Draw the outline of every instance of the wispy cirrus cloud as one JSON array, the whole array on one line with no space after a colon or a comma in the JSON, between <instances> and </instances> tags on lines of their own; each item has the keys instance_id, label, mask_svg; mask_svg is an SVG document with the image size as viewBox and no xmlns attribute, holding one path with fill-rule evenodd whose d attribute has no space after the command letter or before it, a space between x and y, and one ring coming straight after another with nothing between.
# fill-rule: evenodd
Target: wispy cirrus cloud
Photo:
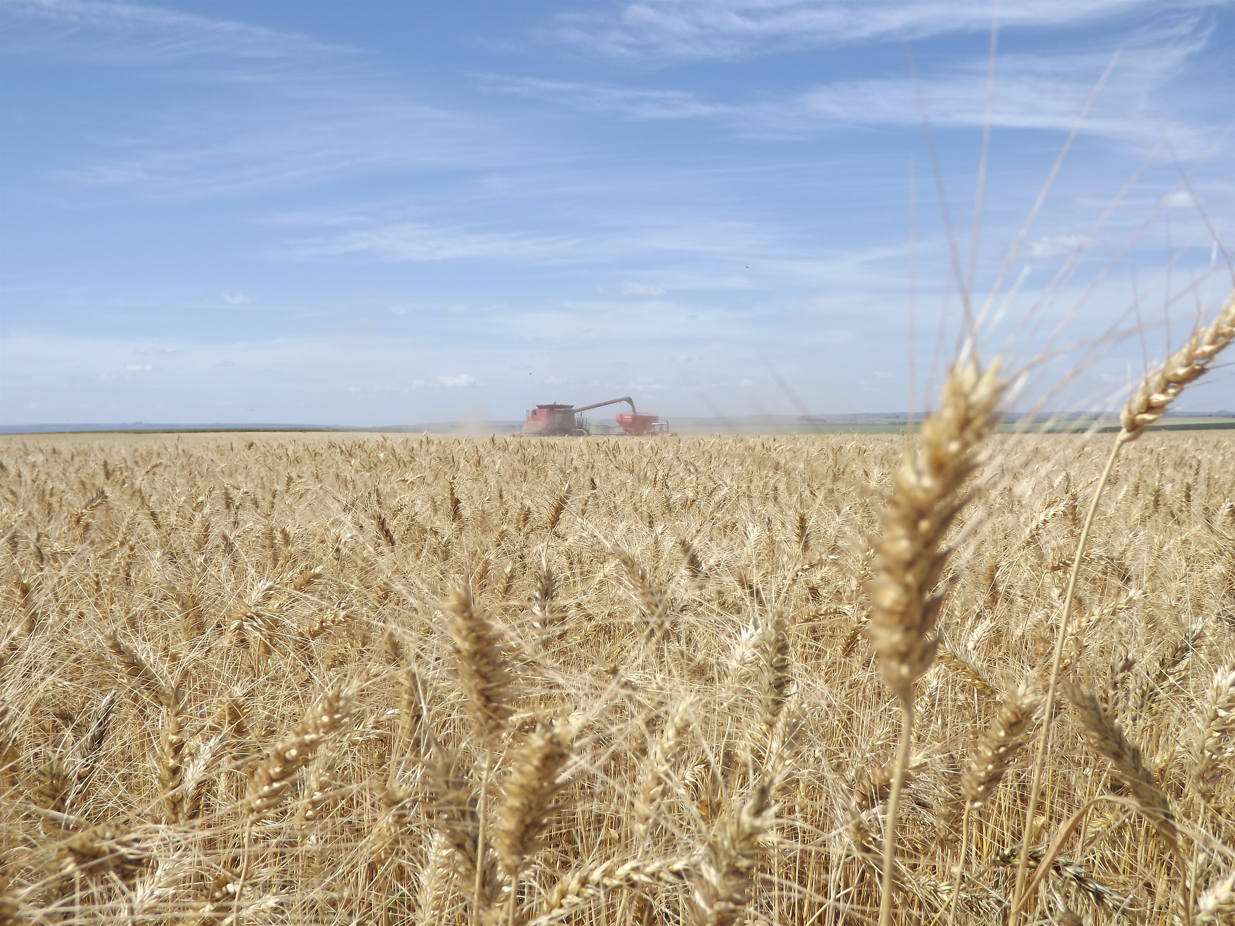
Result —
<instances>
[{"instance_id":1,"label":"wispy cirrus cloud","mask_svg":"<svg viewBox=\"0 0 1235 926\"><path fill-rule=\"evenodd\" d=\"M628 280L621 283L619 290L622 295L645 297L656 297L665 295L665 290L661 287L657 285L643 282L631 281Z\"/></svg>"},{"instance_id":2,"label":"wispy cirrus cloud","mask_svg":"<svg viewBox=\"0 0 1235 926\"><path fill-rule=\"evenodd\" d=\"M688 90L650 89L607 83L555 80L496 75L480 75L476 81L482 88L497 93L519 96L531 100L562 104L589 111L614 112L635 119L662 120L736 115L741 109L731 104L706 100L696 92Z\"/></svg>"},{"instance_id":3,"label":"wispy cirrus cloud","mask_svg":"<svg viewBox=\"0 0 1235 926\"><path fill-rule=\"evenodd\" d=\"M431 103L372 68L367 53L293 32L152 5L74 0L0 0L0 26L5 32L5 54L43 61L82 62L109 69L129 66L173 74L181 104L152 118L148 109L118 107L110 111L110 122L42 166L53 177L105 195L161 200L194 199L387 171L491 166L516 162L525 150L513 128L487 116Z\"/></svg>"},{"instance_id":4,"label":"wispy cirrus cloud","mask_svg":"<svg viewBox=\"0 0 1235 926\"><path fill-rule=\"evenodd\" d=\"M211 17L150 5L79 0L5 0L0 6L0 15L9 21L7 29L22 28L16 35L11 31L5 46L11 51L29 50L44 53L50 48L87 60L148 64L214 57L238 59L270 59L319 58L325 55L354 54L355 50L297 33L272 29L239 21Z\"/></svg>"},{"instance_id":5,"label":"wispy cirrus cloud","mask_svg":"<svg viewBox=\"0 0 1235 926\"><path fill-rule=\"evenodd\" d=\"M564 258L579 244L568 237L541 235L530 232L509 232L438 226L419 222L377 220L359 222L353 227L328 233L292 239L268 251L267 256L276 259L299 261L357 258L386 261L426 262L475 259L541 262Z\"/></svg>"},{"instance_id":6,"label":"wispy cirrus cloud","mask_svg":"<svg viewBox=\"0 0 1235 926\"><path fill-rule=\"evenodd\" d=\"M1193 18L1151 35L1129 37L1117 55L1090 50L1055 54L1002 54L997 63L992 109L987 109L987 60L978 58L962 59L915 78L908 74L873 78L836 80L786 91L763 92L725 100L690 89L636 87L605 83L486 76L481 82L486 89L588 112L608 112L639 121L711 120L738 136L784 138L848 127L921 125L925 116L934 125L946 127L984 127L1065 131L1073 128L1108 65L1113 68L1082 130L1087 134L1151 144L1169 134L1177 150L1195 154L1210 143L1225 126L1187 120L1169 87L1210 40L1210 29Z\"/></svg>"},{"instance_id":7,"label":"wispy cirrus cloud","mask_svg":"<svg viewBox=\"0 0 1235 926\"><path fill-rule=\"evenodd\" d=\"M665 211L651 216L641 210L632 216L610 215L602 222L581 222L564 233L544 231L531 218L524 227L513 229L463 223L408 220L396 211L354 209L335 214L324 212L273 216L268 223L286 229L289 236L263 253L267 259L298 262L320 260L390 262L500 261L528 266L602 265L616 260L712 264L720 261L732 269L741 260L758 260L763 272L778 272L793 275L829 264L795 237L792 229L776 229L747 222ZM685 271L674 278L674 287L711 288L718 286L715 272L697 276ZM653 284L625 281L620 288L624 295L659 295L666 290ZM740 281L730 280L722 288L742 287Z\"/></svg>"},{"instance_id":8,"label":"wispy cirrus cloud","mask_svg":"<svg viewBox=\"0 0 1235 926\"><path fill-rule=\"evenodd\" d=\"M673 60L727 58L814 46L836 46L844 43L927 38L947 34L989 31L995 9L989 4L960 0L837 0L825 3L808 0L714 0L705 4L692 0L641 0L615 10L562 13L540 33L546 40L613 57ZM1151 0L1097 0L1085 4L1067 0L1024 0L998 6L998 18L1002 28L1063 26L1085 24L1161 11L1161 4ZM1227 0L1182 0L1173 6L1176 12L1229 5Z\"/></svg>"},{"instance_id":9,"label":"wispy cirrus cloud","mask_svg":"<svg viewBox=\"0 0 1235 926\"><path fill-rule=\"evenodd\" d=\"M155 125L146 125L96 145L95 151L85 153L86 162L56 170L57 177L106 193L170 200L228 195L262 188L314 183L342 175L355 175L387 170L474 168L514 163L526 155L525 147L509 132L504 147L492 143L499 130L490 120L421 103L361 81L306 75L295 80L253 83L243 89L244 107L217 101Z\"/></svg>"},{"instance_id":10,"label":"wispy cirrus cloud","mask_svg":"<svg viewBox=\"0 0 1235 926\"><path fill-rule=\"evenodd\" d=\"M552 233L531 216L523 227L511 229L469 223L410 220L393 209L355 207L334 213L326 210L270 216L265 223L284 230L287 236L262 254L268 260L295 262L409 263L452 262L500 263L524 268L605 267L619 261L632 273L655 273L656 283L626 277L613 290L622 297L660 298L670 292L732 292L762 288L773 278L782 287L818 286L823 281L838 289L902 287L898 277L907 256L903 246L821 250L809 234L795 227L719 218L700 211L665 209L650 213L640 208L629 215L611 214ZM944 244L922 238L917 245L923 253L935 253ZM447 314L460 315L464 310L447 308Z\"/></svg>"}]
</instances>

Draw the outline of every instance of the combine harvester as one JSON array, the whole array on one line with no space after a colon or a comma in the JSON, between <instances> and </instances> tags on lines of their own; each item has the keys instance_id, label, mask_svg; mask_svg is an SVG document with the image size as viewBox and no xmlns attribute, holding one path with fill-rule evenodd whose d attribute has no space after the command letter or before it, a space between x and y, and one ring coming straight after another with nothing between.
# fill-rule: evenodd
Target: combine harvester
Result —
<instances>
[{"instance_id":1,"label":"combine harvester","mask_svg":"<svg viewBox=\"0 0 1235 926\"><path fill-rule=\"evenodd\" d=\"M538 405L527 413L521 433L533 436L586 436L591 433L587 420L580 413L593 409L624 402L630 405L630 412L616 414L615 419L623 436L676 436L657 415L638 414L632 398L628 396L608 400L577 408L571 405L553 403Z\"/></svg>"}]
</instances>

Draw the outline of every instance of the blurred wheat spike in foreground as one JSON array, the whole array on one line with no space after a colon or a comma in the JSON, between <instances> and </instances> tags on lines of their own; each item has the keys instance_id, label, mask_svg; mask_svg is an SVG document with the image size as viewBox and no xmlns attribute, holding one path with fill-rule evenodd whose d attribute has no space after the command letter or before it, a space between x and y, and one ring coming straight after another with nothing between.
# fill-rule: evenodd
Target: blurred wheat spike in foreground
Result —
<instances>
[{"instance_id":1,"label":"blurred wheat spike in foreground","mask_svg":"<svg viewBox=\"0 0 1235 926\"><path fill-rule=\"evenodd\" d=\"M4 635L0 639L0 923L618 924L685 923L868 924L878 917L890 796L901 733L900 694L916 720L901 782L890 885L894 923L1005 923L1010 911L1029 788L1031 739L1040 733L1059 617L1089 493L1109 456L1110 436L990 436L1000 377L975 365L957 367L954 396L919 436L562 440L207 436L9 437L0 442L0 546ZM1057 705L1028 862L1034 922L1174 923L1230 923L1235 858L1235 439L1222 432L1154 434L1150 428L1114 472L1077 575L1075 615L1060 652L1074 706ZM1230 331L1211 325L1135 403L1148 416ZM961 511L975 477L983 494Z\"/></svg>"},{"instance_id":2,"label":"blurred wheat spike in foreground","mask_svg":"<svg viewBox=\"0 0 1235 926\"><path fill-rule=\"evenodd\" d=\"M1005 384L999 379L999 362L982 371L975 356L955 367L946 378L939 411L924 419L917 445L894 476L894 487L881 518L883 533L875 548L875 578L871 581L871 640L886 682L901 700L912 701L912 686L933 662L938 642L933 634L944 595L938 586L951 552L943 547L943 540L968 499L961 487L979 465L975 452L998 424L995 410Z\"/></svg>"}]
</instances>

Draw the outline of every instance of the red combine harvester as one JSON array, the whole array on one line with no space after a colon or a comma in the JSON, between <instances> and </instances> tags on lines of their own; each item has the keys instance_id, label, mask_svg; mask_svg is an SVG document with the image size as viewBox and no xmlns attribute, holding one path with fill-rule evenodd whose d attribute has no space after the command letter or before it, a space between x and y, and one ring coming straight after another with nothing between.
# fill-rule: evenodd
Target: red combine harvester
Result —
<instances>
[{"instance_id":1,"label":"red combine harvester","mask_svg":"<svg viewBox=\"0 0 1235 926\"><path fill-rule=\"evenodd\" d=\"M624 402L630 405L631 412L615 415L623 435L634 436L654 435L659 436L675 436L656 415L638 414L632 398L628 396L608 400L577 408L572 405L554 403L538 405L527 413L522 431L525 435L540 436L587 436L590 432L587 420L581 417L580 413L593 409Z\"/></svg>"}]
</instances>

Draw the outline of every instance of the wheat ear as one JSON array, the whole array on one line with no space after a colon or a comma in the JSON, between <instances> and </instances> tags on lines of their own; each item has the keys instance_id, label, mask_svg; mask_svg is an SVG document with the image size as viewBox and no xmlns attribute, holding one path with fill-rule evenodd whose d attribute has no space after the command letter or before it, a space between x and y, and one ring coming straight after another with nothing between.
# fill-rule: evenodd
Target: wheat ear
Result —
<instances>
[{"instance_id":1,"label":"wheat ear","mask_svg":"<svg viewBox=\"0 0 1235 926\"><path fill-rule=\"evenodd\" d=\"M16 926L27 921L23 914L21 907L17 899L9 892L9 875L0 876L0 926Z\"/></svg>"},{"instance_id":2,"label":"wheat ear","mask_svg":"<svg viewBox=\"0 0 1235 926\"><path fill-rule=\"evenodd\" d=\"M479 801L468 768L462 765L463 757L459 754L448 754L438 750L430 760L425 762L425 783L428 796L428 809L437 833L455 856L455 868L461 883L470 887L476 884L478 872L484 872L480 880L482 888L491 885L493 880L488 871L493 862L486 848L482 851L479 839L480 823L478 808ZM482 898L486 904L490 898Z\"/></svg>"},{"instance_id":3,"label":"wheat ear","mask_svg":"<svg viewBox=\"0 0 1235 926\"><path fill-rule=\"evenodd\" d=\"M985 805L994 794L1016 755L1023 746L1035 714L1041 702L1041 697L1033 692L1025 682L1011 693L1002 703L994 720L976 746L970 763L963 774L961 782L961 796L964 803L960 856L951 900L952 906L949 916L949 924L954 923L968 847L969 825L970 815Z\"/></svg>"},{"instance_id":4,"label":"wheat ear","mask_svg":"<svg viewBox=\"0 0 1235 926\"><path fill-rule=\"evenodd\" d=\"M761 717L766 732L771 735L791 693L793 683L791 653L788 631L788 621L783 611L777 608L762 624L758 649L760 665L760 701Z\"/></svg>"},{"instance_id":5,"label":"wheat ear","mask_svg":"<svg viewBox=\"0 0 1235 926\"><path fill-rule=\"evenodd\" d=\"M693 720L694 704L689 698L680 702L672 717L667 719L655 743L645 759L633 800L634 808L634 830L641 848L645 846L667 791L671 785L674 761L684 745L683 735L689 728Z\"/></svg>"},{"instance_id":6,"label":"wheat ear","mask_svg":"<svg viewBox=\"0 0 1235 926\"><path fill-rule=\"evenodd\" d=\"M690 859L678 859L651 861L638 860L619 865L611 859L589 869L578 870L566 876L549 892L540 913L527 926L544 926L571 913L583 904L609 891L642 887L673 886L680 885L688 879L694 867L694 861Z\"/></svg>"},{"instance_id":7,"label":"wheat ear","mask_svg":"<svg viewBox=\"0 0 1235 926\"><path fill-rule=\"evenodd\" d=\"M1198 905L1198 914L1195 920L1196 926L1226 926L1235 921L1235 873L1232 873L1212 887L1201 896Z\"/></svg>"},{"instance_id":8,"label":"wheat ear","mask_svg":"<svg viewBox=\"0 0 1235 926\"><path fill-rule=\"evenodd\" d=\"M478 923L487 912L488 898L486 881L488 792L494 742L505 732L508 720L514 712L512 676L497 631L482 612L476 608L468 591L461 589L446 599L442 606L451 616L448 630L453 641L457 667L467 710L482 744L477 844L474 887L473 924Z\"/></svg>"},{"instance_id":9,"label":"wheat ear","mask_svg":"<svg viewBox=\"0 0 1235 926\"><path fill-rule=\"evenodd\" d=\"M772 801L773 782L766 777L758 783L746 802L735 806L713 836L695 873L692 919L693 926L733 926L744 913L754 879L755 868L764 852L759 840L774 826L777 808Z\"/></svg>"},{"instance_id":10,"label":"wheat ear","mask_svg":"<svg viewBox=\"0 0 1235 926\"><path fill-rule=\"evenodd\" d=\"M173 688L163 683L153 668L131 647L122 640L114 631L109 631L105 638L107 645L130 678L159 702L168 707L176 698Z\"/></svg>"},{"instance_id":11,"label":"wheat ear","mask_svg":"<svg viewBox=\"0 0 1235 926\"><path fill-rule=\"evenodd\" d=\"M1094 751L1110 761L1116 775L1132 795L1142 812L1152 823L1173 852L1178 852L1178 832L1169 802L1156 783L1138 748L1128 740L1114 719L1104 710L1096 697L1091 692L1073 687L1068 693L1077 709L1088 740Z\"/></svg>"},{"instance_id":12,"label":"wheat ear","mask_svg":"<svg viewBox=\"0 0 1235 926\"><path fill-rule=\"evenodd\" d=\"M1147 375L1137 393L1129 398L1121 414L1122 427L1115 440L1094 492L1076 547L1057 635L1040 736L1034 762L1013 896L1015 900L1009 923L1018 922L1028 899L1024 890L1028 872L1029 852L1034 839L1034 824L1046 755L1048 751L1064 648L1073 607L1080 567L1098 504L1122 447L1138 438L1146 428L1161 417L1187 384L1194 381L1211 367L1213 359L1235 338L1235 290L1211 325L1196 335L1160 367Z\"/></svg>"},{"instance_id":13,"label":"wheat ear","mask_svg":"<svg viewBox=\"0 0 1235 926\"><path fill-rule=\"evenodd\" d=\"M169 686L170 698L165 702L162 728L159 741L157 770L165 809L166 823L176 824L184 821L186 805L183 784L183 755L185 744L183 732L179 689L175 686Z\"/></svg>"},{"instance_id":14,"label":"wheat ear","mask_svg":"<svg viewBox=\"0 0 1235 926\"><path fill-rule=\"evenodd\" d=\"M242 867L236 884L233 902L234 912L233 926L240 926L242 915L242 898L251 859L251 840L254 821L282 803L290 793L299 772L309 763L324 740L343 726L349 714L351 697L336 686L325 696L320 704L306 714L294 732L274 746L258 763L250 783L243 807L246 813Z\"/></svg>"},{"instance_id":15,"label":"wheat ear","mask_svg":"<svg viewBox=\"0 0 1235 926\"><path fill-rule=\"evenodd\" d=\"M908 762L913 722L913 685L933 662L938 642L933 634L945 591L936 590L951 551L942 547L945 535L970 497L961 488L978 465L975 451L998 425L997 406L1006 385L1000 378L998 359L984 371L973 354L951 367L944 385L939 411L923 420L917 452L907 457L896 478L882 517L883 535L875 545L874 577L867 587L872 606L869 635L884 679L900 701L903 719L896 771L889 800L885 833L880 926L891 925L896 820L904 769Z\"/></svg>"},{"instance_id":16,"label":"wheat ear","mask_svg":"<svg viewBox=\"0 0 1235 926\"><path fill-rule=\"evenodd\" d=\"M1027 683L1022 683L1020 687L1007 696L988 730L977 744L971 762L961 778L961 795L967 807L980 808L991 798L1016 755L1023 746L1042 698L1031 690Z\"/></svg>"},{"instance_id":17,"label":"wheat ear","mask_svg":"<svg viewBox=\"0 0 1235 926\"><path fill-rule=\"evenodd\" d=\"M1235 666L1228 665L1216 671L1213 682L1210 700L1200 729L1197 762L1194 772L1194 780L1203 799L1210 799L1215 790L1222 770L1221 763L1235 755Z\"/></svg>"},{"instance_id":18,"label":"wheat ear","mask_svg":"<svg viewBox=\"0 0 1235 926\"><path fill-rule=\"evenodd\" d=\"M467 710L477 732L484 741L491 742L503 732L514 709L511 702L512 679L498 633L482 611L476 608L469 592L461 589L446 599L441 606L451 615L448 629L453 642L457 668Z\"/></svg>"},{"instance_id":19,"label":"wheat ear","mask_svg":"<svg viewBox=\"0 0 1235 926\"><path fill-rule=\"evenodd\" d=\"M644 640L658 640L666 632L671 608L669 598L654 585L647 570L623 549L611 546L611 552L622 564L626 572L629 584L638 596L642 617L647 623Z\"/></svg>"},{"instance_id":20,"label":"wheat ear","mask_svg":"<svg viewBox=\"0 0 1235 926\"><path fill-rule=\"evenodd\" d=\"M1215 357L1235 339L1235 292L1231 293L1221 311L1208 327L1196 333L1159 368L1146 376L1136 394L1130 398L1121 415L1122 428L1117 438L1118 443L1126 443L1138 439L1146 427L1157 421L1188 384L1196 380L1210 368Z\"/></svg>"},{"instance_id":21,"label":"wheat ear","mask_svg":"<svg viewBox=\"0 0 1235 926\"><path fill-rule=\"evenodd\" d=\"M547 516L546 526L549 533L553 533L557 528L571 496L571 486L567 482L555 497Z\"/></svg>"},{"instance_id":22,"label":"wheat ear","mask_svg":"<svg viewBox=\"0 0 1235 926\"><path fill-rule=\"evenodd\" d=\"M503 784L504 800L500 810L494 840L499 859L509 879L507 923L513 926L519 885L519 877L528 861L540 851L543 834L549 822L554 801L564 784L560 777L562 769L571 756L570 743L574 733L567 724L560 724L534 732L515 754L510 773Z\"/></svg>"},{"instance_id":23,"label":"wheat ear","mask_svg":"<svg viewBox=\"0 0 1235 926\"><path fill-rule=\"evenodd\" d=\"M17 735L14 713L7 702L0 697L0 798L5 798L14 784L15 772L21 757L21 752Z\"/></svg>"},{"instance_id":24,"label":"wheat ear","mask_svg":"<svg viewBox=\"0 0 1235 926\"><path fill-rule=\"evenodd\" d=\"M309 763L324 740L342 727L348 716L350 708L350 697L336 687L323 698L320 704L307 713L295 731L275 745L258 763L252 778L244 804L246 812L255 816L267 813L283 802L289 794L300 771Z\"/></svg>"}]
</instances>

